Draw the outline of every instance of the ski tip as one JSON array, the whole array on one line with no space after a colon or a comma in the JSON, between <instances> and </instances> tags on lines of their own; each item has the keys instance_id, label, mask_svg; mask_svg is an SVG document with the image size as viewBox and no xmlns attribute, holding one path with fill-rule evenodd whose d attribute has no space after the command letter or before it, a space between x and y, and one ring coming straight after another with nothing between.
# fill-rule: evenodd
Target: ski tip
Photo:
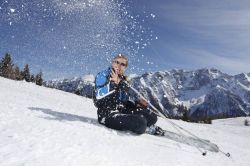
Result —
<instances>
[{"instance_id":1,"label":"ski tip","mask_svg":"<svg viewBox=\"0 0 250 166\"><path fill-rule=\"evenodd\" d=\"M226 153L226 156L229 157L231 156L230 153Z\"/></svg>"}]
</instances>

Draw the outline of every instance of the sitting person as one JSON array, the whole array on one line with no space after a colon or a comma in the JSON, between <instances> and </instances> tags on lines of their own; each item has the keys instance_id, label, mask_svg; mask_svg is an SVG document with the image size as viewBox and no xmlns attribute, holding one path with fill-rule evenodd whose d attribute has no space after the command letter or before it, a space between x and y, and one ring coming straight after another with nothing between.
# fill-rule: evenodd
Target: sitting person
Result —
<instances>
[{"instance_id":1,"label":"sitting person","mask_svg":"<svg viewBox=\"0 0 250 166\"><path fill-rule=\"evenodd\" d=\"M148 131L152 134L157 135L163 135L163 131L161 128L154 125L157 121L157 117L156 114L147 109L148 103L130 90L126 80L126 76L124 76L124 72L128 65L128 58L125 56L120 54L113 58L111 67L98 73L95 79L95 88L94 101L95 105L98 109L97 111L98 119L99 123L104 125L109 128L126 131L131 131L138 134L141 134Z\"/></svg>"}]
</instances>

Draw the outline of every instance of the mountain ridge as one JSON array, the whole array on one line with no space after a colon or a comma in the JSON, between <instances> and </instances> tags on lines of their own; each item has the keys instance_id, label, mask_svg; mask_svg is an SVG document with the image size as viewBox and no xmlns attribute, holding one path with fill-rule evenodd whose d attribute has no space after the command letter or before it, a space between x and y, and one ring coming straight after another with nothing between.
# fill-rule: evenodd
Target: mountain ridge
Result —
<instances>
[{"instance_id":1,"label":"mountain ridge","mask_svg":"<svg viewBox=\"0 0 250 166\"><path fill-rule=\"evenodd\" d=\"M130 81L132 86L140 92L145 97L157 108L163 112L168 116L172 118L183 118L185 115L190 120L198 121L202 120L211 119L226 118L242 116L248 116L250 113L250 73L242 73L235 75L230 75L222 72L214 68L210 69L206 68L196 70L186 71L182 69L175 69L164 71L152 72L148 72L141 75L133 77ZM94 75L89 75L82 78L67 79L53 82L49 81L44 84L48 87L55 88L74 93L91 98L93 93L94 85Z\"/></svg>"}]
</instances>

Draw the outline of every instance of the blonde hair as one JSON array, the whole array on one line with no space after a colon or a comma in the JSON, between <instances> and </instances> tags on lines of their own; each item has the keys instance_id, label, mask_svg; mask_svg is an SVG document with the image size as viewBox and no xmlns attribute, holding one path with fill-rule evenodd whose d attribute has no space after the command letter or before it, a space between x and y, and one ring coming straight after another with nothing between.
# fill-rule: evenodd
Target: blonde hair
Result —
<instances>
[{"instance_id":1,"label":"blonde hair","mask_svg":"<svg viewBox=\"0 0 250 166\"><path fill-rule=\"evenodd\" d=\"M114 60L120 58L127 60L126 61L126 68L128 65L128 60L127 56L124 55L120 53L121 54L116 55L113 59Z\"/></svg>"}]
</instances>

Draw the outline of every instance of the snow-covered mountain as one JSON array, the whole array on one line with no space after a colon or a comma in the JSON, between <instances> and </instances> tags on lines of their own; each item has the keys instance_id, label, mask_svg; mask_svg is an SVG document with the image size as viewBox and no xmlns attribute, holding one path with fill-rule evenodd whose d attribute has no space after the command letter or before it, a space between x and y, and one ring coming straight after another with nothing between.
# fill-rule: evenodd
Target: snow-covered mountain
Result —
<instances>
[{"instance_id":1,"label":"snow-covered mountain","mask_svg":"<svg viewBox=\"0 0 250 166\"><path fill-rule=\"evenodd\" d=\"M224 118L242 116L250 115L250 102L249 98L250 94L250 74L242 74L231 76L215 69L201 69L194 71L174 70L162 72L148 73L133 79L133 86L146 96L156 107L165 112L171 117L181 117L185 112L182 106L186 107L188 111L187 115L190 119L197 120Z\"/></svg>"},{"instance_id":2,"label":"snow-covered mountain","mask_svg":"<svg viewBox=\"0 0 250 166\"><path fill-rule=\"evenodd\" d=\"M250 114L250 74L241 74L233 76L223 73L216 69L202 69L198 70L192 71L177 70L165 71L150 73L146 73L140 76L133 77L131 80L132 85L141 93L156 107L164 112L170 117L175 118L181 118L185 117L191 120L201 120L246 116ZM84 96L91 97L93 89L93 84L94 76L91 76L91 80L86 81L82 78L60 80L47 82L45 85L69 92L74 92L79 91Z\"/></svg>"},{"instance_id":3,"label":"snow-covered mountain","mask_svg":"<svg viewBox=\"0 0 250 166\"><path fill-rule=\"evenodd\" d=\"M82 77L76 77L69 79L56 79L48 81L47 81L43 84L47 87L54 88L68 92L74 93L79 95L87 97L92 98L92 95L94 87L94 79L95 79L93 75L86 75Z\"/></svg>"},{"instance_id":4,"label":"snow-covered mountain","mask_svg":"<svg viewBox=\"0 0 250 166\"><path fill-rule=\"evenodd\" d=\"M214 143L224 152L231 152L231 158L226 157L222 152L208 152L206 156L202 156L200 151L194 145L187 145L181 142L176 142L173 138L171 139L145 134L138 136L128 132L122 132L109 129L99 124L96 119L96 110L91 99L49 88L38 86L32 83L28 83L24 81L16 81L5 79L0 76L0 166L17 166L21 165L32 166L50 166L55 165L66 166L77 166L81 165L94 166L112 166L116 165L123 166L140 165L147 166L164 166L168 165L175 166L192 166L196 165L209 166L213 165L228 166L245 166L250 164L249 126L244 126L244 122L245 118L238 118L222 120L215 120L211 125L194 123L189 123L179 120L166 120L159 118L157 124L168 131L172 136L176 136L179 132L167 122L173 122L193 133L201 138L209 140Z\"/></svg>"}]
</instances>

